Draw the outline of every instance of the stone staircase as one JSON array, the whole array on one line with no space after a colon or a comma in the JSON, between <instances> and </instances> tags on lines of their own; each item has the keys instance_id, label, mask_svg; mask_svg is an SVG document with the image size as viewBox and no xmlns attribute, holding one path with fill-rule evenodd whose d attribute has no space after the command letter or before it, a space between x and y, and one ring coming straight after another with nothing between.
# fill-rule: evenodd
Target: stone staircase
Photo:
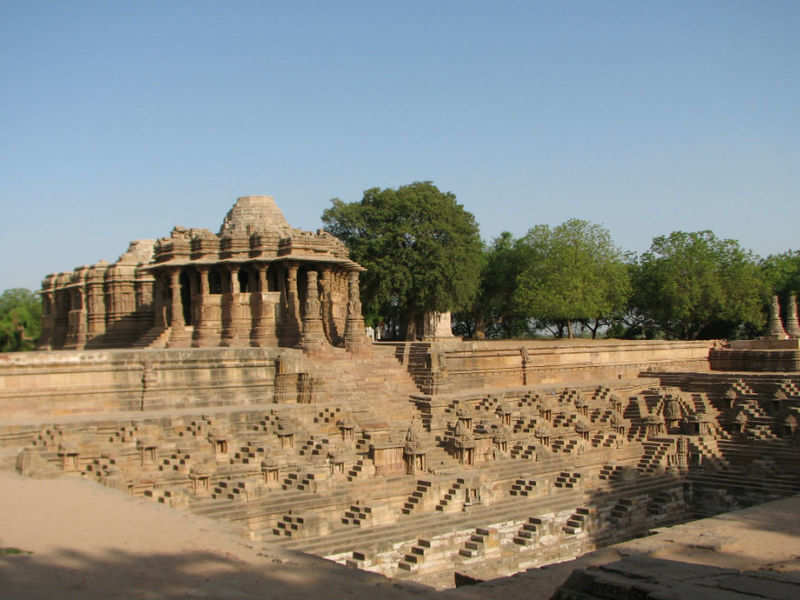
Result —
<instances>
[{"instance_id":1,"label":"stone staircase","mask_svg":"<svg viewBox=\"0 0 800 600\"><path fill-rule=\"evenodd\" d=\"M344 525L357 527L370 526L372 518L372 511L371 507L363 506L357 504L351 506L344 514L340 521Z\"/></svg>"},{"instance_id":2,"label":"stone staircase","mask_svg":"<svg viewBox=\"0 0 800 600\"><path fill-rule=\"evenodd\" d=\"M465 495L463 490L461 489L465 482L464 478L459 478L453 482L445 494L444 494L435 508L436 511L443 512L452 512L461 510L457 502L452 502L455 500L464 499Z\"/></svg>"},{"instance_id":3,"label":"stone staircase","mask_svg":"<svg viewBox=\"0 0 800 600\"><path fill-rule=\"evenodd\" d=\"M408 497L401 511L403 515L410 515L419 507L421 502L430 490L432 482L424 480L417 480L416 489Z\"/></svg>"},{"instance_id":4,"label":"stone staircase","mask_svg":"<svg viewBox=\"0 0 800 600\"><path fill-rule=\"evenodd\" d=\"M667 440L649 440L642 442L645 451L636 468L641 472L651 473L655 471L658 466L663 466L664 458L675 442L672 438Z\"/></svg>"},{"instance_id":5,"label":"stone staircase","mask_svg":"<svg viewBox=\"0 0 800 600\"><path fill-rule=\"evenodd\" d=\"M458 554L463 557L468 558L474 558L484 553L485 551L485 545L490 535L490 530L488 529L479 527L475 529L475 531L459 550Z\"/></svg>"},{"instance_id":6,"label":"stone staircase","mask_svg":"<svg viewBox=\"0 0 800 600\"><path fill-rule=\"evenodd\" d=\"M591 508L582 507L578 507L572 515L568 519L565 526L563 527L563 531L568 534L573 535L580 533L586 529L589 518L592 512Z\"/></svg>"},{"instance_id":7,"label":"stone staircase","mask_svg":"<svg viewBox=\"0 0 800 600\"><path fill-rule=\"evenodd\" d=\"M164 327L154 326L147 331L131 345L132 348L145 349L143 348L156 349L167 348L167 342L171 334L171 327Z\"/></svg>"},{"instance_id":8,"label":"stone staircase","mask_svg":"<svg viewBox=\"0 0 800 600\"><path fill-rule=\"evenodd\" d=\"M536 486L536 481L531 479L517 479L511 488L510 493L511 496L528 496L535 492Z\"/></svg>"},{"instance_id":9,"label":"stone staircase","mask_svg":"<svg viewBox=\"0 0 800 600\"><path fill-rule=\"evenodd\" d=\"M542 519L535 517L530 517L519 529L513 538L513 542L517 545L527 547L532 545L538 537L540 528L542 524Z\"/></svg>"},{"instance_id":10,"label":"stone staircase","mask_svg":"<svg viewBox=\"0 0 800 600\"><path fill-rule=\"evenodd\" d=\"M581 477L581 473L577 472L565 472L560 473L557 477L553 485L558 488L567 489L572 489L577 486Z\"/></svg>"}]
</instances>

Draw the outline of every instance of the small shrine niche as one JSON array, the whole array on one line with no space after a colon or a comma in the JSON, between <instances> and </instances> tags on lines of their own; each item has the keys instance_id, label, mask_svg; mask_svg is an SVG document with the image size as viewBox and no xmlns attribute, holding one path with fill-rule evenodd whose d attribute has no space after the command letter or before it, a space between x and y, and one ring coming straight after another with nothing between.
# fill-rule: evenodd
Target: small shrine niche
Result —
<instances>
[{"instance_id":1,"label":"small shrine niche","mask_svg":"<svg viewBox=\"0 0 800 600\"><path fill-rule=\"evenodd\" d=\"M782 428L782 437L789 438L793 438L798 428L798 421L795 415L789 414L783 419Z\"/></svg>"},{"instance_id":2,"label":"small shrine niche","mask_svg":"<svg viewBox=\"0 0 800 600\"><path fill-rule=\"evenodd\" d=\"M158 447L155 441L146 439L138 441L138 446L140 457L140 463L142 467L156 467L158 460Z\"/></svg>"},{"instance_id":3,"label":"small shrine niche","mask_svg":"<svg viewBox=\"0 0 800 600\"><path fill-rule=\"evenodd\" d=\"M466 431L472 431L473 427L473 420L471 415L463 409L459 409L456 414L459 423L463 424Z\"/></svg>"},{"instance_id":4,"label":"small shrine niche","mask_svg":"<svg viewBox=\"0 0 800 600\"><path fill-rule=\"evenodd\" d=\"M279 440L281 449L293 449L295 445L295 437L296 429L293 423L287 419L280 417L275 428L275 432Z\"/></svg>"},{"instance_id":5,"label":"small shrine niche","mask_svg":"<svg viewBox=\"0 0 800 600\"><path fill-rule=\"evenodd\" d=\"M553 404L554 400L550 397L545 397L540 403L539 409L540 415L544 420L548 421L552 421L553 415Z\"/></svg>"},{"instance_id":6,"label":"small shrine niche","mask_svg":"<svg viewBox=\"0 0 800 600\"><path fill-rule=\"evenodd\" d=\"M727 390L724 395L724 397L729 409L733 408L738 398L738 394L734 388L730 386Z\"/></svg>"},{"instance_id":7,"label":"small shrine niche","mask_svg":"<svg viewBox=\"0 0 800 600\"><path fill-rule=\"evenodd\" d=\"M512 420L512 411L508 405L502 402L497 408L496 413L502 425L506 427L510 427Z\"/></svg>"},{"instance_id":8,"label":"small shrine niche","mask_svg":"<svg viewBox=\"0 0 800 600\"><path fill-rule=\"evenodd\" d=\"M198 469L198 470L193 469L189 476L192 483L192 488L193 492L196 496L203 497L209 495L211 490L210 483L210 474L206 471Z\"/></svg>"},{"instance_id":9,"label":"small shrine niche","mask_svg":"<svg viewBox=\"0 0 800 600\"><path fill-rule=\"evenodd\" d=\"M785 402L788 398L786 393L782 390L778 389L774 394L771 400L771 406L773 414L777 415L783 407Z\"/></svg>"},{"instance_id":10,"label":"small shrine niche","mask_svg":"<svg viewBox=\"0 0 800 600\"><path fill-rule=\"evenodd\" d=\"M62 446L61 450L59 451L58 455L61 460L63 470L66 472L75 472L80 470L79 454L77 449L65 447Z\"/></svg>"},{"instance_id":11,"label":"small shrine niche","mask_svg":"<svg viewBox=\"0 0 800 600\"><path fill-rule=\"evenodd\" d=\"M618 434L618 436L624 437L626 430L626 422L615 409L611 415L609 422L613 431Z\"/></svg>"},{"instance_id":12,"label":"small shrine niche","mask_svg":"<svg viewBox=\"0 0 800 600\"><path fill-rule=\"evenodd\" d=\"M581 440L589 441L590 431L590 427L586 422L582 420L578 420L575 426L575 430Z\"/></svg>"},{"instance_id":13,"label":"small shrine niche","mask_svg":"<svg viewBox=\"0 0 800 600\"><path fill-rule=\"evenodd\" d=\"M268 462L262 462L262 469L263 483L268 487L278 486L280 479L280 468L276 463Z\"/></svg>"},{"instance_id":14,"label":"small shrine niche","mask_svg":"<svg viewBox=\"0 0 800 600\"><path fill-rule=\"evenodd\" d=\"M294 433L290 432L282 432L277 434L279 439L281 449L294 449Z\"/></svg>"},{"instance_id":15,"label":"small shrine niche","mask_svg":"<svg viewBox=\"0 0 800 600\"><path fill-rule=\"evenodd\" d=\"M493 441L496 451L503 455L507 455L509 450L509 446L510 434L509 430L504 426L497 431L493 438Z\"/></svg>"},{"instance_id":16,"label":"small shrine niche","mask_svg":"<svg viewBox=\"0 0 800 600\"><path fill-rule=\"evenodd\" d=\"M465 499L464 506L467 507L475 505L481 504L481 499L480 488L474 488L466 487L465 490Z\"/></svg>"},{"instance_id":17,"label":"small shrine niche","mask_svg":"<svg viewBox=\"0 0 800 600\"><path fill-rule=\"evenodd\" d=\"M551 442L551 433L549 428L544 424L540 424L542 425L537 426L534 432L534 435L537 440L542 446L549 447Z\"/></svg>"},{"instance_id":18,"label":"small shrine niche","mask_svg":"<svg viewBox=\"0 0 800 600\"><path fill-rule=\"evenodd\" d=\"M748 420L747 414L743 411L739 411L736 416L734 420L734 429L737 433L742 434L746 433Z\"/></svg>"},{"instance_id":19,"label":"small shrine niche","mask_svg":"<svg viewBox=\"0 0 800 600\"><path fill-rule=\"evenodd\" d=\"M685 418L682 422L682 426L681 428L684 433L688 435L708 435L712 433L710 423L706 417L697 414L693 414Z\"/></svg>"},{"instance_id":20,"label":"small shrine niche","mask_svg":"<svg viewBox=\"0 0 800 600\"><path fill-rule=\"evenodd\" d=\"M355 436L355 424L352 419L347 416L346 417L338 421L337 425L340 431L341 438L343 442L350 443L354 442Z\"/></svg>"},{"instance_id":21,"label":"small shrine niche","mask_svg":"<svg viewBox=\"0 0 800 600\"><path fill-rule=\"evenodd\" d=\"M663 417L656 414L650 413L644 417L643 422L646 432L646 437L651 438L657 437L665 434L665 425Z\"/></svg>"},{"instance_id":22,"label":"small shrine niche","mask_svg":"<svg viewBox=\"0 0 800 600\"><path fill-rule=\"evenodd\" d=\"M584 399L582 395L578 395L576 399L575 404L576 410L578 414L584 417L588 417L588 413L589 407L588 402Z\"/></svg>"},{"instance_id":23,"label":"small shrine niche","mask_svg":"<svg viewBox=\"0 0 800 600\"><path fill-rule=\"evenodd\" d=\"M616 412L622 414L623 410L623 399L616 394L611 394L609 399L609 403L612 409Z\"/></svg>"},{"instance_id":24,"label":"small shrine niche","mask_svg":"<svg viewBox=\"0 0 800 600\"><path fill-rule=\"evenodd\" d=\"M403 454L403 458L405 465L406 474L412 474L425 472L427 467L426 462L426 454L422 447L415 429L415 423L413 420L406 433Z\"/></svg>"},{"instance_id":25,"label":"small shrine niche","mask_svg":"<svg viewBox=\"0 0 800 600\"><path fill-rule=\"evenodd\" d=\"M678 398L672 394L667 394L664 398L664 404L663 413L665 424L668 429L673 429L679 426L682 413Z\"/></svg>"}]
</instances>

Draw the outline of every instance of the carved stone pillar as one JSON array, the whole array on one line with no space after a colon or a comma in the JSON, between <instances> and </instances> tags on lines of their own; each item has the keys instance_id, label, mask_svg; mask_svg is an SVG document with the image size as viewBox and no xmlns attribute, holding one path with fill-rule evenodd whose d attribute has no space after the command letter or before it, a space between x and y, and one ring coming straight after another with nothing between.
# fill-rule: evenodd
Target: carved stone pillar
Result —
<instances>
[{"instance_id":1,"label":"carved stone pillar","mask_svg":"<svg viewBox=\"0 0 800 600\"><path fill-rule=\"evenodd\" d=\"M359 271L350 271L348 278L348 293L347 316L345 330L345 346L348 351L355 354L369 352L371 344L366 334L364 320L361 311L361 306L359 286Z\"/></svg>"},{"instance_id":2,"label":"carved stone pillar","mask_svg":"<svg viewBox=\"0 0 800 600\"><path fill-rule=\"evenodd\" d=\"M166 306L164 299L166 286L166 276L162 273L156 273L154 283L153 294L154 326L165 329L168 325Z\"/></svg>"},{"instance_id":3,"label":"carved stone pillar","mask_svg":"<svg viewBox=\"0 0 800 600\"><path fill-rule=\"evenodd\" d=\"M240 268L239 264L231 264L230 266L227 289L223 299L222 314L223 318L222 327L222 346L235 346L241 344L241 333L239 330L239 301L238 276Z\"/></svg>"},{"instance_id":4,"label":"carved stone pillar","mask_svg":"<svg viewBox=\"0 0 800 600\"><path fill-rule=\"evenodd\" d=\"M331 345L335 345L340 336L340 332L336 331L336 325L333 318L332 279L333 275L331 267L327 266L321 266L319 281L321 293L320 300L323 324L323 328L326 338Z\"/></svg>"},{"instance_id":5,"label":"carved stone pillar","mask_svg":"<svg viewBox=\"0 0 800 600\"><path fill-rule=\"evenodd\" d=\"M169 273L171 299L170 310L170 324L173 328L182 327L185 325L183 318L180 289L180 273L179 269L172 269Z\"/></svg>"},{"instance_id":6,"label":"carved stone pillar","mask_svg":"<svg viewBox=\"0 0 800 600\"><path fill-rule=\"evenodd\" d=\"M786 331L790 337L797 339L800 338L800 323L798 323L798 318L796 296L793 292L789 296L789 300L786 312L786 317L785 321L786 325Z\"/></svg>"},{"instance_id":7,"label":"carved stone pillar","mask_svg":"<svg viewBox=\"0 0 800 600\"><path fill-rule=\"evenodd\" d=\"M268 290L268 282L267 275L268 263L257 263L256 267L258 274L258 293L251 294L251 308L253 316L253 324L250 341L252 346L261 347L273 347L278 345L275 326L275 315L274 302L272 296Z\"/></svg>"},{"instance_id":8,"label":"carved stone pillar","mask_svg":"<svg viewBox=\"0 0 800 600\"><path fill-rule=\"evenodd\" d=\"M42 329L37 348L41 350L48 350L52 349L52 344L55 316L55 294L51 291L44 291L44 286L41 294L42 302Z\"/></svg>"},{"instance_id":9,"label":"carved stone pillar","mask_svg":"<svg viewBox=\"0 0 800 600\"><path fill-rule=\"evenodd\" d=\"M106 328L106 317L104 283L104 278L105 270L104 265L93 265L87 276L86 292L87 328L87 343L105 334Z\"/></svg>"},{"instance_id":10,"label":"carved stone pillar","mask_svg":"<svg viewBox=\"0 0 800 600\"><path fill-rule=\"evenodd\" d=\"M198 265L198 276L197 295L193 300L193 306L195 317L192 345L194 347L205 347L216 346L219 341L219 324L218 319L214 317L211 297L209 287L209 267L205 265Z\"/></svg>"},{"instance_id":11,"label":"carved stone pillar","mask_svg":"<svg viewBox=\"0 0 800 600\"><path fill-rule=\"evenodd\" d=\"M321 312L321 308L318 296L318 272L310 269L307 273L307 286L305 307L303 319L303 324L301 345L304 351L309 352L319 352L327 345L324 332Z\"/></svg>"},{"instance_id":12,"label":"carved stone pillar","mask_svg":"<svg viewBox=\"0 0 800 600\"><path fill-rule=\"evenodd\" d=\"M772 302L770 308L766 338L782 340L789 338L783 326L780 316L780 307L778 299L778 296L773 296Z\"/></svg>"},{"instance_id":13,"label":"carved stone pillar","mask_svg":"<svg viewBox=\"0 0 800 600\"><path fill-rule=\"evenodd\" d=\"M171 297L170 304L170 325L172 329L167 343L167 347L185 347L189 345L190 335L186 328L186 323L184 318L181 294L180 277L180 267L176 267L169 272Z\"/></svg>"},{"instance_id":14,"label":"carved stone pillar","mask_svg":"<svg viewBox=\"0 0 800 600\"><path fill-rule=\"evenodd\" d=\"M85 292L83 286L79 286L70 291L72 296L71 301L71 309L68 316L68 332L65 347L71 349L84 349L87 337L87 317Z\"/></svg>"},{"instance_id":15,"label":"carved stone pillar","mask_svg":"<svg viewBox=\"0 0 800 600\"><path fill-rule=\"evenodd\" d=\"M297 280L298 265L293 263L288 263L285 284L281 283L282 291L282 311L280 329L280 344L286 346L297 346L300 342L301 326L298 287ZM281 277L282 283L285 279Z\"/></svg>"}]
</instances>

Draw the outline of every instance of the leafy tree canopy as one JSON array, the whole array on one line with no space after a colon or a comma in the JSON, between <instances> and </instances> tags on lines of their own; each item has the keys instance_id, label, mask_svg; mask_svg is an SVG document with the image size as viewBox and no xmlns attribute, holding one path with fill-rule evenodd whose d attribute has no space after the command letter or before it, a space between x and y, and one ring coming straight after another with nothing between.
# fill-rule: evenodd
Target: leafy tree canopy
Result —
<instances>
[{"instance_id":1,"label":"leafy tree canopy","mask_svg":"<svg viewBox=\"0 0 800 600\"><path fill-rule=\"evenodd\" d=\"M800 251L794 250L790 250L783 253L769 256L761 262L762 271L766 282L774 294L778 294L781 298L785 298L787 294L793 292L795 293L800 292Z\"/></svg>"},{"instance_id":2,"label":"leafy tree canopy","mask_svg":"<svg viewBox=\"0 0 800 600\"><path fill-rule=\"evenodd\" d=\"M322 217L325 229L345 242L353 258L367 269L361 279L362 302L367 320L374 322L381 318L396 318L402 323L411 337L416 319L428 311L455 311L470 305L478 289L482 260L482 243L474 216L457 203L454 194L442 192L430 182L417 182L394 189L373 188L365 191L361 202L347 203L334 198L332 207L325 210Z\"/></svg>"},{"instance_id":3,"label":"leafy tree canopy","mask_svg":"<svg viewBox=\"0 0 800 600\"><path fill-rule=\"evenodd\" d=\"M641 256L635 269L633 306L671 338L694 339L705 337L735 337L739 335L753 335L764 323L763 307L768 293L768 287L755 258L750 252L742 249L737 241L717 238L711 231L688 232L676 231L667 236L655 237L649 250Z\"/></svg>"},{"instance_id":4,"label":"leafy tree canopy","mask_svg":"<svg viewBox=\"0 0 800 600\"><path fill-rule=\"evenodd\" d=\"M37 295L26 289L16 288L4 291L0 297L0 351L7 352L33 349L41 331L41 302Z\"/></svg>"},{"instance_id":5,"label":"leafy tree canopy","mask_svg":"<svg viewBox=\"0 0 800 600\"><path fill-rule=\"evenodd\" d=\"M593 322L595 334L599 323L624 310L630 293L630 281L623 253L613 243L607 229L583 220L572 219L552 229L546 225L535 226L519 242L525 266L517 278L517 288L513 296L515 304L520 312L543 323L554 323L566 326L567 335L571 337L573 321Z\"/></svg>"},{"instance_id":6,"label":"leafy tree canopy","mask_svg":"<svg viewBox=\"0 0 800 600\"><path fill-rule=\"evenodd\" d=\"M526 259L530 252L527 246L514 239L511 233L505 231L488 246L484 247L481 279L478 294L471 308L454 316L456 333L473 337L504 338L518 337L529 333L531 323L527 316L518 310L513 298L519 276L526 266Z\"/></svg>"}]
</instances>

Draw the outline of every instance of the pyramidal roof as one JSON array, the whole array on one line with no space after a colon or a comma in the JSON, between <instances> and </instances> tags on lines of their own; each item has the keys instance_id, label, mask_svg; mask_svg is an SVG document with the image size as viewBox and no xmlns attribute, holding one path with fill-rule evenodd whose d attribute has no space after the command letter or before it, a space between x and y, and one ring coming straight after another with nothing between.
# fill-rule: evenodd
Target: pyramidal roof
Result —
<instances>
[{"instance_id":1,"label":"pyramidal roof","mask_svg":"<svg viewBox=\"0 0 800 600\"><path fill-rule=\"evenodd\" d=\"M219 235L244 236L257 231L264 231L285 234L291 233L291 229L283 214L271 196L245 196L239 198L228 212L220 228Z\"/></svg>"}]
</instances>

